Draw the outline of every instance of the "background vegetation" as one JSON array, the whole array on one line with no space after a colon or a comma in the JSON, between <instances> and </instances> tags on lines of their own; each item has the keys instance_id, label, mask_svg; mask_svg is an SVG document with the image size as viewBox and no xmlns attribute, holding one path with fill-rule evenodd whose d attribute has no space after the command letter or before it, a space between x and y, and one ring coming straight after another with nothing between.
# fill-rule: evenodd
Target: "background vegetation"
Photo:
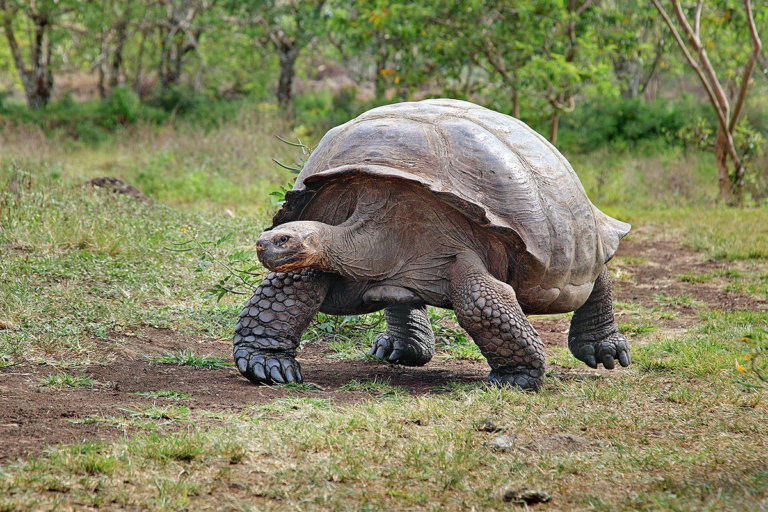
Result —
<instances>
[{"instance_id":1,"label":"background vegetation","mask_svg":"<svg viewBox=\"0 0 768 512\"><path fill-rule=\"evenodd\" d=\"M160 124L184 117L207 129L245 110L274 113L313 142L328 129L373 106L389 102L439 96L468 99L523 119L570 153L591 151L606 146L622 149L642 145L715 149L716 165L721 167L720 199L731 202L731 184L737 201L761 202L766 195L765 141L768 129L768 59L750 35L751 20L758 34L768 32L768 6L735 0L712 0L678 8L681 18L675 18L676 0L667 5L671 26L650 3L638 0L556 0L538 1L457 0L413 3L376 0L337 1L329 0L2 0L0 4L3 38L0 48L0 122L23 129L30 123L88 144L103 141L108 133L135 123ZM691 49L700 67L711 66L714 78L704 87L673 37L695 18L701 52ZM716 111L732 116L735 163L729 171ZM706 90L722 91L724 103L714 109ZM739 106L744 91L745 109Z\"/></svg>"}]
</instances>

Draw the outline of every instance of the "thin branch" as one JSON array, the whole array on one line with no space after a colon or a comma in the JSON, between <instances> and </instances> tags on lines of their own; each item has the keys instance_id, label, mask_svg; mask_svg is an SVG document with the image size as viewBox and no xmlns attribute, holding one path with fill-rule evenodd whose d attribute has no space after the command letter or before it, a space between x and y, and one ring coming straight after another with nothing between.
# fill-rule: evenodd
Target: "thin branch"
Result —
<instances>
[{"instance_id":1,"label":"thin branch","mask_svg":"<svg viewBox=\"0 0 768 512\"><path fill-rule=\"evenodd\" d=\"M682 10L679 0L673 0L673 4L678 20L684 28L692 45L697 52L701 63L708 77L709 82L714 92L717 99L716 107L718 104L722 110L722 115L717 116L721 119L723 130L729 133L727 120L729 113L729 104L726 95L721 86L698 34L693 32Z\"/></svg>"},{"instance_id":2,"label":"thin branch","mask_svg":"<svg viewBox=\"0 0 768 512\"><path fill-rule=\"evenodd\" d=\"M561 103L557 97L548 99L552 107L553 107L564 112L569 113L573 112L575 108L575 99L573 95L568 96L568 104L567 106Z\"/></svg>"},{"instance_id":3,"label":"thin branch","mask_svg":"<svg viewBox=\"0 0 768 512\"><path fill-rule=\"evenodd\" d=\"M696 37L700 38L700 18L703 5L703 0L699 0L696 6L694 16L694 29Z\"/></svg>"},{"instance_id":4,"label":"thin branch","mask_svg":"<svg viewBox=\"0 0 768 512\"><path fill-rule=\"evenodd\" d=\"M708 80L701 68L690 53L685 43L681 37L668 14L658 0L651 0L651 1L666 23L689 64L697 74L709 97L711 102L715 108L719 123L723 131L729 142L728 147L729 153L733 159L738 169L741 167L741 161L736 152L731 133L728 129L729 122L713 89L713 87ZM681 23L691 29L683 15ZM695 37L691 44L697 44L701 47L700 42ZM679 8L679 2L673 0L673 4ZM719 84L715 76L715 81L719 88ZM709 64L708 59L704 64Z\"/></svg>"},{"instance_id":5,"label":"thin branch","mask_svg":"<svg viewBox=\"0 0 768 512\"><path fill-rule=\"evenodd\" d=\"M747 22L752 40L753 50L745 67L740 88L739 94L733 108L729 125L729 131L733 131L737 122L746 98L749 82L762 46L760 38L757 32L753 16L751 9L750 0L744 0Z\"/></svg>"}]
</instances>

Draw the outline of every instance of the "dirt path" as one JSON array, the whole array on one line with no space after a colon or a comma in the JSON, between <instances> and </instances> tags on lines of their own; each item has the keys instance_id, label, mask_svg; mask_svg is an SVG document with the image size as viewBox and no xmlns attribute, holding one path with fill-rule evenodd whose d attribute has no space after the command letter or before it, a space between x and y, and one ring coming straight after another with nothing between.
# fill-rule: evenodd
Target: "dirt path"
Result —
<instances>
[{"instance_id":1,"label":"dirt path","mask_svg":"<svg viewBox=\"0 0 768 512\"><path fill-rule=\"evenodd\" d=\"M21 365L0 370L0 463L40 452L48 445L83 440L111 439L123 434L123 429L104 422L83 422L87 417L121 417L155 403L159 406L174 404L194 409L238 411L285 396L296 396L295 392L275 387L251 385L233 369L209 370L148 362L144 356L189 348L196 353L231 358L230 343L181 335L172 331L144 328L132 336L115 335L102 342L106 351L116 354L115 362L105 365L93 365L77 370L96 381L96 386L84 388L65 388L41 387L40 380L50 374L61 373L58 369L48 366ZM618 277L614 283L614 300L626 303L635 303L649 309L659 306L659 297L688 296L713 309L732 310L737 309L768 310L768 302L743 294L722 291L723 283L715 279L698 283L683 282L675 277L684 274L698 275L737 267L733 262L714 262L681 247L673 241L628 241L622 243L617 260L611 265ZM404 388L411 394L436 393L449 382L473 382L486 378L488 370L486 362L448 360L437 357L424 368L406 368L366 361L332 359L322 341L307 344L299 357L305 378L320 387L311 397L328 399L336 404L350 404L370 398L367 393L339 389L352 380L380 380ZM691 305L666 303L664 307L678 313L673 319L653 318L659 334L678 331L695 324L699 316ZM568 318L545 317L531 319L547 345L565 347ZM174 390L191 395L194 399L179 402L140 396L133 393L159 390ZM555 368L559 374L611 374L604 370Z\"/></svg>"}]
</instances>

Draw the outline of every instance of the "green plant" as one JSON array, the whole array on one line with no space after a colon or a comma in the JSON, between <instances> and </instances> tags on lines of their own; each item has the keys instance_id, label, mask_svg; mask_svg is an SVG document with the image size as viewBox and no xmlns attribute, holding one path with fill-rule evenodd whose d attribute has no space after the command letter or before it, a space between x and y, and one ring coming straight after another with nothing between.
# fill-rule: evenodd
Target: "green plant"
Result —
<instances>
[{"instance_id":1,"label":"green plant","mask_svg":"<svg viewBox=\"0 0 768 512\"><path fill-rule=\"evenodd\" d=\"M750 375L755 378L764 385L768 382L768 351L768 329L762 328L756 328L748 332L739 340L743 343L745 343L748 351L737 364L736 369L742 376L746 377L747 372L750 371ZM743 364L747 364L749 368L748 370L744 368Z\"/></svg>"},{"instance_id":2,"label":"green plant","mask_svg":"<svg viewBox=\"0 0 768 512\"><path fill-rule=\"evenodd\" d=\"M165 364L172 364L211 369L219 369L230 368L235 365L224 358L215 357L208 355L197 355L190 349L184 349L173 352L169 352L158 356L145 356L148 361Z\"/></svg>"},{"instance_id":3,"label":"green plant","mask_svg":"<svg viewBox=\"0 0 768 512\"><path fill-rule=\"evenodd\" d=\"M43 386L60 387L69 387L73 388L86 387L92 387L96 385L96 381L84 375L75 376L67 374L52 374L40 380L40 384Z\"/></svg>"}]
</instances>

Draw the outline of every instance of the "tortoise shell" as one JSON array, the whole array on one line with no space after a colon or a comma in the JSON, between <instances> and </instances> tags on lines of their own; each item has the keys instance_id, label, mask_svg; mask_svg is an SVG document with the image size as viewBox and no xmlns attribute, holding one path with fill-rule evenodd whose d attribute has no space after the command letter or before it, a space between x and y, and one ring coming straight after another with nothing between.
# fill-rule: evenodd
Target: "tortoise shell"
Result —
<instances>
[{"instance_id":1,"label":"tortoise shell","mask_svg":"<svg viewBox=\"0 0 768 512\"><path fill-rule=\"evenodd\" d=\"M427 189L438 199L456 208L472 221L491 230L505 242L516 273L522 269L531 277L521 291L530 296L569 285L591 287L603 264L613 256L621 239L630 229L629 225L605 215L591 203L571 165L546 139L519 120L468 102L448 99L438 99L388 105L373 109L346 123L330 130L322 139L305 164L284 204L273 220L273 226L300 219L306 205L320 188L340 178L358 175L404 180Z\"/></svg>"}]
</instances>

